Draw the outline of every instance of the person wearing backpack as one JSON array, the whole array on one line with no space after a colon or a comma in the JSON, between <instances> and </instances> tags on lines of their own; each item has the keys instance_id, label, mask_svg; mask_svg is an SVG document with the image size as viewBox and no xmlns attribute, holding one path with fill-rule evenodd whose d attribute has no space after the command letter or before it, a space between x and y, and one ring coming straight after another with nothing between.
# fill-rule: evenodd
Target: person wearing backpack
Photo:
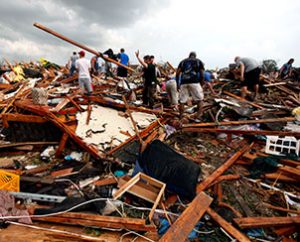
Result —
<instances>
[{"instance_id":1,"label":"person wearing backpack","mask_svg":"<svg viewBox=\"0 0 300 242\"><path fill-rule=\"evenodd\" d=\"M203 85L204 79L204 65L202 61L196 58L196 52L190 52L189 57L181 61L177 69L176 76L177 89L180 90L180 99L179 97L180 104L179 108L180 114L180 118L183 118L184 106L187 102L190 96L192 96L193 101L197 103L198 112L197 113L197 119L200 119L202 115L202 110L204 95L203 90L201 84ZM179 83L180 78L181 82Z\"/></svg>"}]
</instances>

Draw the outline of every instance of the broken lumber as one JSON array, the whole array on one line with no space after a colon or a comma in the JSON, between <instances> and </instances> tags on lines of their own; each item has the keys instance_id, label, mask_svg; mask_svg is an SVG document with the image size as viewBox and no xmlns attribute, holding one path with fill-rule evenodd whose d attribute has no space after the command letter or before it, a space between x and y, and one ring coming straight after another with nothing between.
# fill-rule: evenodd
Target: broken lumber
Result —
<instances>
[{"instance_id":1,"label":"broken lumber","mask_svg":"<svg viewBox=\"0 0 300 242\"><path fill-rule=\"evenodd\" d=\"M78 137L72 129L65 124L61 122L59 118L57 117L52 113L45 107L41 107L33 104L27 100L28 101L18 101L14 104L18 107L32 112L44 117L45 118L51 122L56 126L62 130L63 132L68 134L70 138L71 138L80 146L85 150L96 158L98 159L104 157L104 155L100 153L96 149L91 146L88 146L82 139Z\"/></svg>"},{"instance_id":2,"label":"broken lumber","mask_svg":"<svg viewBox=\"0 0 300 242\"><path fill-rule=\"evenodd\" d=\"M145 220L141 219L131 218L127 218L108 216L97 215L91 214L67 212L69 213L63 213L58 215L45 217L34 217L33 220L37 221L41 221L57 223L66 224L97 227L103 228L126 229L138 231L156 231L156 227L153 225L146 225Z\"/></svg>"},{"instance_id":3,"label":"broken lumber","mask_svg":"<svg viewBox=\"0 0 300 242\"><path fill-rule=\"evenodd\" d=\"M6 114L2 114L2 117L3 123L11 121L12 122L22 122L39 123L43 123L48 121L42 117L34 115L15 114L9 113L4 113Z\"/></svg>"},{"instance_id":4,"label":"broken lumber","mask_svg":"<svg viewBox=\"0 0 300 242\"><path fill-rule=\"evenodd\" d=\"M134 72L135 71L131 68L125 65L124 65L117 61L108 57L104 57L101 53L90 48L73 40L58 33L38 23L34 23L33 25L38 28L63 40L78 47L87 51L97 56L102 58L106 61L111 62L128 70L132 72Z\"/></svg>"},{"instance_id":5,"label":"broken lumber","mask_svg":"<svg viewBox=\"0 0 300 242\"><path fill-rule=\"evenodd\" d=\"M63 134L58 147L55 154L56 157L60 157L64 149L69 136L67 133L63 133Z\"/></svg>"},{"instance_id":6,"label":"broken lumber","mask_svg":"<svg viewBox=\"0 0 300 242\"><path fill-rule=\"evenodd\" d=\"M291 122L296 120L296 118L292 117L286 117L282 118L267 119L253 120L245 120L233 121L215 122L204 123L194 124L183 124L183 127L199 127L218 126L236 125L253 124L269 123L284 122Z\"/></svg>"},{"instance_id":7,"label":"broken lumber","mask_svg":"<svg viewBox=\"0 0 300 242\"><path fill-rule=\"evenodd\" d=\"M249 101L244 98L241 97L231 93L227 91L223 91L223 93L234 98L247 103L248 104L252 106L260 109L264 109L263 107L255 103Z\"/></svg>"},{"instance_id":8,"label":"broken lumber","mask_svg":"<svg viewBox=\"0 0 300 242\"><path fill-rule=\"evenodd\" d=\"M253 217L239 218L235 218L234 221L239 227L243 229L248 228L259 228L270 227L285 226L290 225L288 226L296 225L300 224L300 216L296 216L292 217Z\"/></svg>"},{"instance_id":9,"label":"broken lumber","mask_svg":"<svg viewBox=\"0 0 300 242\"><path fill-rule=\"evenodd\" d=\"M233 165L235 161L252 147L252 143L251 145L246 145L243 147L233 155L222 165L218 168L210 175L203 180L197 187L197 191L198 193L203 191L208 187L221 175L231 166Z\"/></svg>"},{"instance_id":10,"label":"broken lumber","mask_svg":"<svg viewBox=\"0 0 300 242\"><path fill-rule=\"evenodd\" d=\"M212 201L212 198L207 195L203 192L200 192L194 199L191 203L184 211L180 216L175 222L162 237L159 241L162 242L167 242L171 241L184 242L196 224L201 218L209 207Z\"/></svg>"},{"instance_id":11,"label":"broken lumber","mask_svg":"<svg viewBox=\"0 0 300 242\"><path fill-rule=\"evenodd\" d=\"M209 208L207 209L207 213L211 216L213 220L217 223L228 233L239 241L242 242L250 242L250 239L242 233L235 228L218 214L213 210L214 209Z\"/></svg>"},{"instance_id":12,"label":"broken lumber","mask_svg":"<svg viewBox=\"0 0 300 242\"><path fill-rule=\"evenodd\" d=\"M229 129L209 128L183 128L182 131L185 132L189 132L216 133L222 133L240 135L260 135L287 136L291 136L300 137L300 132L290 131L278 131L258 130L235 130Z\"/></svg>"}]
</instances>

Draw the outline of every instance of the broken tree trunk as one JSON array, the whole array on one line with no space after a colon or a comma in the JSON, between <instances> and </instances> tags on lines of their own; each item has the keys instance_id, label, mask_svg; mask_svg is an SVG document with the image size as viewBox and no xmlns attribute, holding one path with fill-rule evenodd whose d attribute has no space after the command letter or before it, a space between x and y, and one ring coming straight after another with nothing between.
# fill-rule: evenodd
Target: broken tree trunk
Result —
<instances>
[{"instance_id":1,"label":"broken tree trunk","mask_svg":"<svg viewBox=\"0 0 300 242\"><path fill-rule=\"evenodd\" d=\"M97 56L102 58L106 61L111 62L128 70L132 72L134 72L135 71L131 68L127 66L122 64L115 60L108 57L104 57L101 53L86 46L68 38L38 23L34 23L33 25L38 28L61 39L80 48L85 50Z\"/></svg>"}]
</instances>

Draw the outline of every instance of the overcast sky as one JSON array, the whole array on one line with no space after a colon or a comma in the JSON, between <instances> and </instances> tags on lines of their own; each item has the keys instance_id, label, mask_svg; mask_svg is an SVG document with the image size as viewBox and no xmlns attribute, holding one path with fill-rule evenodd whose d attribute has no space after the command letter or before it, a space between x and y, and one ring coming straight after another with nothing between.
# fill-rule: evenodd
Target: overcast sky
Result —
<instances>
[{"instance_id":1,"label":"overcast sky","mask_svg":"<svg viewBox=\"0 0 300 242\"><path fill-rule=\"evenodd\" d=\"M102 52L110 48L117 52L122 46L129 55L132 63L136 62L134 51L140 48L141 55L148 54L156 55L156 61L169 61L175 66L192 51L196 51L198 56L205 64L207 68L223 67L228 65L236 55L252 57L260 61L264 59L275 59L280 65L291 57L296 58L294 66L300 66L300 49L299 45L300 33L300 0L251 0L246 1L236 0L131 0L8 0L0 0L0 58L5 57L11 60L37 60L42 57L59 64L65 64L73 50L78 51L79 49L48 34L34 27L32 23L37 22L92 48Z\"/></svg>"}]
</instances>

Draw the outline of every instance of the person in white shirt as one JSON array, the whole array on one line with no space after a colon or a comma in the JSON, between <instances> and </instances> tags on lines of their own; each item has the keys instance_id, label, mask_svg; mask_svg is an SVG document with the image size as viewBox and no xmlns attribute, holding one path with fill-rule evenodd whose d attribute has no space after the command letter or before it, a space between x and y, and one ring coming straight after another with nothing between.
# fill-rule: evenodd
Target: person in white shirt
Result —
<instances>
[{"instance_id":1,"label":"person in white shirt","mask_svg":"<svg viewBox=\"0 0 300 242\"><path fill-rule=\"evenodd\" d=\"M92 93L93 89L91 83L91 77L90 75L91 65L89 60L85 58L85 53L84 51L80 51L79 54L79 58L80 59L76 60L75 66L79 74L78 79L80 88L88 95L90 95Z\"/></svg>"}]
</instances>

